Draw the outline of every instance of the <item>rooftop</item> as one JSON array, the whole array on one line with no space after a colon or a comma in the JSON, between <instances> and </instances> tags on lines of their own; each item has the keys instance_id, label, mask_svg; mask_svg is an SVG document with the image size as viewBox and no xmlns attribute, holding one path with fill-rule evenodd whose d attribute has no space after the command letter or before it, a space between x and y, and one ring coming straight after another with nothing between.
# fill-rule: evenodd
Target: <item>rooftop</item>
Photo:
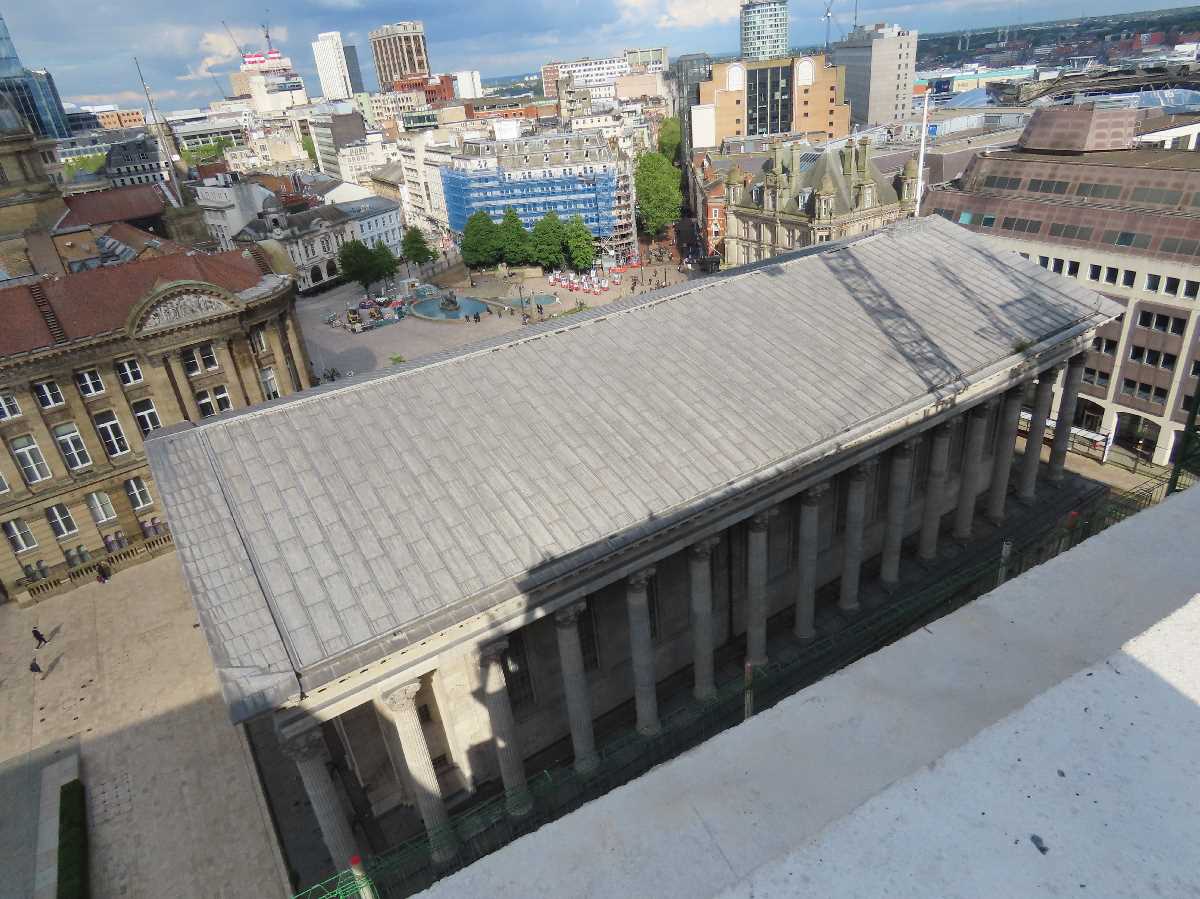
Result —
<instances>
[{"instance_id":1,"label":"rooftop","mask_svg":"<svg viewBox=\"0 0 1200 899\"><path fill-rule=\"evenodd\" d=\"M159 435L146 445L228 703L238 720L284 701L302 685L314 687L514 596L527 596L658 531L711 513L729 493L753 489L888 428L909 410L927 408L986 379L1003 376L1033 353L1079 336L1119 314L1121 307L970 232L932 217L606 306L466 348ZM496 383L555 384L534 396L492 389ZM528 458L555 458L561 464L529 470Z\"/></svg>"},{"instance_id":2,"label":"rooftop","mask_svg":"<svg viewBox=\"0 0 1200 899\"><path fill-rule=\"evenodd\" d=\"M1200 738L1200 558L1195 551L1200 489L1193 488L1102 532L976 601L809 687L667 763L434 884L422 897L441 899L503 895L613 899L654 894L655 899L791 899L795 897L1018 897L1196 895L1200 890L1193 835L1200 829L1196 743Z\"/></svg>"},{"instance_id":3,"label":"rooftop","mask_svg":"<svg viewBox=\"0 0 1200 899\"><path fill-rule=\"evenodd\" d=\"M57 226L61 228L68 228L80 225L92 225L149 218L163 214L166 207L166 201L160 189L153 185L137 185L63 197L69 211Z\"/></svg>"},{"instance_id":4,"label":"rooftop","mask_svg":"<svg viewBox=\"0 0 1200 899\"><path fill-rule=\"evenodd\" d=\"M1080 153L1054 153L1013 150L992 150L987 154L990 159L1061 165L1084 166L1098 166L1167 171L1200 171L1200 154L1194 151L1166 149L1155 147L1139 147L1135 149L1103 150Z\"/></svg>"},{"instance_id":5,"label":"rooftop","mask_svg":"<svg viewBox=\"0 0 1200 899\"><path fill-rule=\"evenodd\" d=\"M372 217L400 209L400 204L391 199L377 196L369 196L361 199L339 203L332 205L354 220Z\"/></svg>"}]
</instances>

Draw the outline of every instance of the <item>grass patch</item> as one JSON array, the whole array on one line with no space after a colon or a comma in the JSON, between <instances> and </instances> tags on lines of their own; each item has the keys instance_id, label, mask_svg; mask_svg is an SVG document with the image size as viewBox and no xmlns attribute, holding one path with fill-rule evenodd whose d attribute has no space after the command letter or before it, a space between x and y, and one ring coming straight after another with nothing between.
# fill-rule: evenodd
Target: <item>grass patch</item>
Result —
<instances>
[{"instance_id":1,"label":"grass patch","mask_svg":"<svg viewBox=\"0 0 1200 899\"><path fill-rule=\"evenodd\" d=\"M390 364L397 365L402 364L406 362L406 358L401 355L397 354L389 357Z\"/></svg>"},{"instance_id":2,"label":"grass patch","mask_svg":"<svg viewBox=\"0 0 1200 899\"><path fill-rule=\"evenodd\" d=\"M88 836L87 831L85 791L79 778L62 785L60 796L57 899L89 899Z\"/></svg>"}]
</instances>

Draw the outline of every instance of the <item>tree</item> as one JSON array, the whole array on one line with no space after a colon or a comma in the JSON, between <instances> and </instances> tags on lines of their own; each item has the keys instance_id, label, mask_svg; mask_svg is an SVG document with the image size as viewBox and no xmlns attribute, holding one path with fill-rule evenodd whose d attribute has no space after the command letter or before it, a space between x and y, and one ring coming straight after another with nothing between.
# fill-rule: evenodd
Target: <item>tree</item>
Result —
<instances>
[{"instance_id":1,"label":"tree","mask_svg":"<svg viewBox=\"0 0 1200 899\"><path fill-rule=\"evenodd\" d=\"M659 153L672 162L676 162L678 157L679 149L682 140L680 120L675 117L667 117L661 122L658 143Z\"/></svg>"},{"instance_id":2,"label":"tree","mask_svg":"<svg viewBox=\"0 0 1200 899\"><path fill-rule=\"evenodd\" d=\"M180 151L182 157L190 166L194 167L200 164L223 158L225 151L234 146L231 138L223 137L210 144L200 145L191 150L184 149Z\"/></svg>"},{"instance_id":3,"label":"tree","mask_svg":"<svg viewBox=\"0 0 1200 899\"><path fill-rule=\"evenodd\" d=\"M106 155L101 153L69 158L64 163L64 175L66 181L74 181L79 172L90 173L95 173L104 167L106 160Z\"/></svg>"},{"instance_id":4,"label":"tree","mask_svg":"<svg viewBox=\"0 0 1200 899\"><path fill-rule=\"evenodd\" d=\"M494 265L500 260L501 253L496 226L487 212L481 210L475 213L468 219L464 228L461 249L461 253L464 264L470 268L479 268Z\"/></svg>"},{"instance_id":5,"label":"tree","mask_svg":"<svg viewBox=\"0 0 1200 899\"><path fill-rule=\"evenodd\" d=\"M314 141L311 136L305 136L302 141L302 145L304 150L314 165L318 163Z\"/></svg>"},{"instance_id":6,"label":"tree","mask_svg":"<svg viewBox=\"0 0 1200 899\"><path fill-rule=\"evenodd\" d=\"M568 258L572 267L578 271L585 271L592 267L595 257L595 244L593 235L581 217L577 215L565 227L565 243Z\"/></svg>"},{"instance_id":7,"label":"tree","mask_svg":"<svg viewBox=\"0 0 1200 899\"><path fill-rule=\"evenodd\" d=\"M419 266L437 257L436 253L429 245L422 231L416 227L409 227L405 231L402 241L402 251L405 258Z\"/></svg>"},{"instance_id":8,"label":"tree","mask_svg":"<svg viewBox=\"0 0 1200 899\"><path fill-rule=\"evenodd\" d=\"M394 277L399 267L399 261L393 252L384 244L380 242L371 250L374 257L376 277L380 280Z\"/></svg>"},{"instance_id":9,"label":"tree","mask_svg":"<svg viewBox=\"0 0 1200 899\"><path fill-rule=\"evenodd\" d=\"M379 261L374 252L359 240L351 240L342 244L338 251L338 266L341 273L347 279L358 282L363 288L364 292L369 294L371 284L379 278Z\"/></svg>"},{"instance_id":10,"label":"tree","mask_svg":"<svg viewBox=\"0 0 1200 899\"><path fill-rule=\"evenodd\" d=\"M682 203L682 193L679 183L679 173L665 156L657 153L645 153L638 160L635 175L638 216L645 231L654 236L660 235L667 225L679 219Z\"/></svg>"},{"instance_id":11,"label":"tree","mask_svg":"<svg viewBox=\"0 0 1200 899\"><path fill-rule=\"evenodd\" d=\"M555 212L550 211L533 225L530 237L530 260L545 269L560 268L564 262L564 246L566 239L565 228Z\"/></svg>"},{"instance_id":12,"label":"tree","mask_svg":"<svg viewBox=\"0 0 1200 899\"><path fill-rule=\"evenodd\" d=\"M504 262L511 266L525 265L532 261L532 250L530 237L515 210L509 206L505 212L501 222L497 228L497 238L501 254Z\"/></svg>"}]
</instances>

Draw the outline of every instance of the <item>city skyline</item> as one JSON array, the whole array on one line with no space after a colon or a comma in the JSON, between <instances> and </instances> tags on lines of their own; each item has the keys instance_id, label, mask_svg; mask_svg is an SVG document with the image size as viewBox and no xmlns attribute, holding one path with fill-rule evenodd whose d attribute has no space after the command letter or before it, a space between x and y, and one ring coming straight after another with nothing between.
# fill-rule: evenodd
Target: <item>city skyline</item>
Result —
<instances>
[{"instance_id":1,"label":"city skyline","mask_svg":"<svg viewBox=\"0 0 1200 899\"><path fill-rule=\"evenodd\" d=\"M344 43L358 45L366 89L377 89L367 34L369 30L402 18L424 21L432 71L479 70L485 78L537 71L544 62L602 55L635 46L667 46L673 54L703 51L717 54L737 51L738 37L738 0L711 0L695 5L676 0L611 0L606 4L553 4L542 0L516 17L507 4L492 4L467 11L452 4L416 4L400 15L393 7L370 0L317 0L270 13L272 43L290 57L315 94L319 84L310 46L320 32L341 31ZM76 0L50 0L35 7L17 6L2 10L25 66L50 70L65 101L81 105L114 103L136 108L146 105L131 57L138 56L157 104L166 109L202 106L218 98L214 76L227 94L228 76L241 62L221 19L227 21L243 48L262 48L265 11L247 12L245 5L222 0L199 8L125 4L126 18L96 17L83 24ZM972 28L1017 21L1022 8L991 0L956 0L950 3L917 2L885 3L858 6L859 22L892 21L927 32L963 27L966 15ZM792 46L822 43L825 31L819 10L790 3ZM1161 8L1157 2L1134 4L1110 0L1088 9L1091 15ZM1024 18L1041 20L1072 16L1079 8L1069 3L1051 4ZM853 13L849 2L834 7L834 36L849 30ZM464 34L463 21L471 21L472 33Z\"/></svg>"}]
</instances>

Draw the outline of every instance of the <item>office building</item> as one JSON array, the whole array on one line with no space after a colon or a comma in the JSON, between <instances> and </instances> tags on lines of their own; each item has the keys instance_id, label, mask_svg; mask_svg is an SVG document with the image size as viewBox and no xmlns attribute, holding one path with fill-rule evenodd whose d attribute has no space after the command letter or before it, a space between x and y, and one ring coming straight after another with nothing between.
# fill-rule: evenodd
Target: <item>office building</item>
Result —
<instances>
[{"instance_id":1,"label":"office building","mask_svg":"<svg viewBox=\"0 0 1200 899\"><path fill-rule=\"evenodd\" d=\"M340 32L334 31L319 34L317 40L312 45L318 77L320 81L323 98L325 101L350 99L356 91L350 74L346 51L343 45ZM361 77L358 84L361 91Z\"/></svg>"},{"instance_id":2,"label":"office building","mask_svg":"<svg viewBox=\"0 0 1200 899\"><path fill-rule=\"evenodd\" d=\"M349 77L352 95L360 94L365 91L357 49L355 45L343 45L343 50L347 72Z\"/></svg>"},{"instance_id":3,"label":"office building","mask_svg":"<svg viewBox=\"0 0 1200 899\"><path fill-rule=\"evenodd\" d=\"M861 26L851 31L845 40L832 45L832 62L845 70L846 99L850 102L852 121L857 124L885 124L908 117L913 110L913 92L918 32L894 25L877 24L870 26Z\"/></svg>"},{"instance_id":4,"label":"office building","mask_svg":"<svg viewBox=\"0 0 1200 899\"><path fill-rule=\"evenodd\" d=\"M788 56L790 47L788 5L787 0L742 0L740 7L740 58L745 61L769 60Z\"/></svg>"},{"instance_id":5,"label":"office building","mask_svg":"<svg viewBox=\"0 0 1200 899\"><path fill-rule=\"evenodd\" d=\"M989 237L1060 275L1112 297L1126 309L1122 318L1102 327L1087 354L1075 425L1113 438L1117 444L1158 464L1166 464L1177 449L1177 440L1200 377L1200 220L1196 214L1200 188L1200 152L1137 146L1138 109L1080 106L1037 109L1014 150L993 150L976 156L956 185L933 188L922 202L922 214L936 214Z\"/></svg>"},{"instance_id":6,"label":"office building","mask_svg":"<svg viewBox=\"0 0 1200 899\"><path fill-rule=\"evenodd\" d=\"M474 99L484 96L481 80L481 76L479 70L464 70L453 73L455 97L461 99Z\"/></svg>"},{"instance_id":7,"label":"office building","mask_svg":"<svg viewBox=\"0 0 1200 899\"><path fill-rule=\"evenodd\" d=\"M793 135L815 142L843 137L849 132L850 110L845 102L844 69L829 65L822 54L809 57L787 58L756 62L737 62L713 64L711 80L699 83L699 103L690 109L691 146L696 148L719 147L725 139L742 136Z\"/></svg>"},{"instance_id":8,"label":"office building","mask_svg":"<svg viewBox=\"0 0 1200 899\"><path fill-rule=\"evenodd\" d=\"M233 238L264 209L278 202L272 192L260 184L239 178L238 174L222 174L204 179L201 185L194 187L197 205L204 211L204 221L214 242L220 250L234 249Z\"/></svg>"},{"instance_id":9,"label":"office building","mask_svg":"<svg viewBox=\"0 0 1200 899\"><path fill-rule=\"evenodd\" d=\"M628 58L623 54L618 56L599 58L587 58L566 62L550 62L541 67L541 76L544 96L548 98L557 98L557 81L568 75L572 77L577 87L590 87L614 84L617 78L630 73L631 67Z\"/></svg>"},{"instance_id":10,"label":"office building","mask_svg":"<svg viewBox=\"0 0 1200 899\"><path fill-rule=\"evenodd\" d=\"M0 16L0 93L7 97L16 111L29 122L35 133L42 137L61 139L69 137L71 133L63 105L52 76L43 69L31 69L23 67L2 14Z\"/></svg>"},{"instance_id":11,"label":"office building","mask_svg":"<svg viewBox=\"0 0 1200 899\"><path fill-rule=\"evenodd\" d=\"M665 72L669 64L668 50L665 46L655 48L628 49L623 52L631 72L652 74Z\"/></svg>"},{"instance_id":12,"label":"office building","mask_svg":"<svg viewBox=\"0 0 1200 899\"><path fill-rule=\"evenodd\" d=\"M143 135L136 139L112 145L107 152L104 171L113 186L117 188L145 184L161 184L171 180L171 162L167 153L161 149L159 139Z\"/></svg>"},{"instance_id":13,"label":"office building","mask_svg":"<svg viewBox=\"0 0 1200 899\"><path fill-rule=\"evenodd\" d=\"M427 76L430 71L423 23L418 21L407 21L387 25L371 31L369 36L379 87L386 92L394 82L407 78L422 75Z\"/></svg>"},{"instance_id":14,"label":"office building","mask_svg":"<svg viewBox=\"0 0 1200 899\"><path fill-rule=\"evenodd\" d=\"M356 111L346 113L332 112L312 115L308 120L311 138L315 149L319 171L344 181L338 163L338 152L344 147L366 139L365 123L361 115Z\"/></svg>"},{"instance_id":15,"label":"office building","mask_svg":"<svg viewBox=\"0 0 1200 899\"><path fill-rule=\"evenodd\" d=\"M261 256L244 256L240 251L213 255L176 253L62 276L0 290L7 323L0 346L0 517L9 548L0 554L0 595L21 602L33 601L94 580L97 563L104 560L117 569L171 548L166 514L145 460L143 438L153 431L291 393L310 386L308 366L295 315L291 279L274 274Z\"/></svg>"},{"instance_id":16,"label":"office building","mask_svg":"<svg viewBox=\"0 0 1200 899\"><path fill-rule=\"evenodd\" d=\"M847 626L874 604L901 603L884 589L918 567L905 542L928 561L953 553L989 520L987 539L1018 514L1010 487L1029 503L1052 503L1065 470L1066 442L1056 441L1048 466L1012 463L1025 391L1049 401L1063 367L1062 404L1074 402L1082 349L1121 308L945 222L929 219L835 246L580 313L567 324L446 353L246 415L174 431L149 441L150 457L230 715L264 736L259 771L293 763L310 802L266 788L280 828L319 830L332 868L374 849L373 822L386 821L390 843L427 833L398 863L373 866L376 892L390 891L389 870L455 869L490 845L492 821L511 837L534 801L526 762L557 743L554 765L574 764L574 805L607 791L587 778L602 763L595 720L628 703L644 746L665 727L658 691L674 678L701 704L715 699L717 669L767 667L769 620L805 641ZM474 794L494 799L470 830L449 825L451 810ZM331 771L364 800L350 811L330 782ZM530 391L544 377L563 377L572 389ZM489 462L475 467L462 459L476 443ZM733 739L724 741L730 764L744 765ZM1004 318L1005 329L978 327L985 317ZM776 764L796 767L785 746ZM437 410L455 409L447 426Z\"/></svg>"}]
</instances>

